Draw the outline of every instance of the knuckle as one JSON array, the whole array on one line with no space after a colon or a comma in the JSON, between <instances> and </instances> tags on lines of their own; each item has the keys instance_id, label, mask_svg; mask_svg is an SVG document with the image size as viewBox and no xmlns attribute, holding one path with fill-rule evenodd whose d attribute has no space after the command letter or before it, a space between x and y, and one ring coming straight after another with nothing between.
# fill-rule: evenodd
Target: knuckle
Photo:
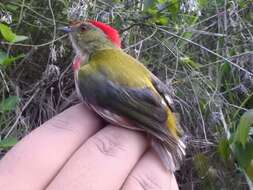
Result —
<instances>
[{"instance_id":1,"label":"knuckle","mask_svg":"<svg viewBox=\"0 0 253 190\"><path fill-rule=\"evenodd\" d=\"M92 139L92 143L99 152L107 156L115 157L125 150L122 140L116 133L110 132L112 133L100 134L99 134L93 137Z\"/></svg>"},{"instance_id":2,"label":"knuckle","mask_svg":"<svg viewBox=\"0 0 253 190\"><path fill-rule=\"evenodd\" d=\"M61 117L57 116L53 118L49 121L44 124L47 125L49 129L53 130L54 131L60 130L61 131L71 132L75 132L75 131L74 127L70 127L70 123L68 119L63 117Z\"/></svg>"},{"instance_id":3,"label":"knuckle","mask_svg":"<svg viewBox=\"0 0 253 190\"><path fill-rule=\"evenodd\" d=\"M156 176L155 176L151 174L142 174L144 173L137 175L133 176L130 176L130 180L132 180L136 182L143 190L165 190L165 188L161 186L158 182L159 181Z\"/></svg>"}]
</instances>

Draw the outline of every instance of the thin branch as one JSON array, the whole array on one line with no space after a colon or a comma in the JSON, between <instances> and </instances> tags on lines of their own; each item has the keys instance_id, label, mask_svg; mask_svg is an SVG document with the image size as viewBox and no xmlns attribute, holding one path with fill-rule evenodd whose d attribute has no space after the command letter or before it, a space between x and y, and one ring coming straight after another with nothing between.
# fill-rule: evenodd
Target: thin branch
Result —
<instances>
[{"instance_id":1,"label":"thin branch","mask_svg":"<svg viewBox=\"0 0 253 190\"><path fill-rule=\"evenodd\" d=\"M50 45L55 42L60 40L68 36L69 35L65 34L63 35L58 38L56 38L56 39L42 44L36 45L29 44L15 43L0 41L0 44L3 45L9 45L16 46L31 47L36 48L43 47L49 45Z\"/></svg>"},{"instance_id":2,"label":"thin branch","mask_svg":"<svg viewBox=\"0 0 253 190\"><path fill-rule=\"evenodd\" d=\"M237 68L242 71L251 76L253 76L253 73L236 64L237 63L234 63L227 58L209 49L208 48L193 41L180 36L176 34L163 29L158 27L158 30L160 30L171 35L180 39L188 42L194 45L199 47L204 50L220 58L229 63L233 66Z\"/></svg>"}]
</instances>

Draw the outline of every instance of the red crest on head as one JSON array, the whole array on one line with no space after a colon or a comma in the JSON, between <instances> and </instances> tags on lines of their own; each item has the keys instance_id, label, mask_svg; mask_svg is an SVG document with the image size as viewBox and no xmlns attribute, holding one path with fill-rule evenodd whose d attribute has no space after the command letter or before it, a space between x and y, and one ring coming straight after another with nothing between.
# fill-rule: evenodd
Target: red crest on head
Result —
<instances>
[{"instance_id":1,"label":"red crest on head","mask_svg":"<svg viewBox=\"0 0 253 190\"><path fill-rule=\"evenodd\" d=\"M92 20L88 21L95 26L101 29L108 37L116 46L121 47L121 41L120 36L118 31L112 27L104 23L98 21Z\"/></svg>"}]
</instances>

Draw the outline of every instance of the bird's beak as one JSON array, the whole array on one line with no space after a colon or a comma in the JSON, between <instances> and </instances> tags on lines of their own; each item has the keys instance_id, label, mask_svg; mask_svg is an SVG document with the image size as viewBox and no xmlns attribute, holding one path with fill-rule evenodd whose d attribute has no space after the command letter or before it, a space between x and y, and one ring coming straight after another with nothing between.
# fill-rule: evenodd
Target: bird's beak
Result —
<instances>
[{"instance_id":1,"label":"bird's beak","mask_svg":"<svg viewBox=\"0 0 253 190\"><path fill-rule=\"evenodd\" d=\"M59 27L58 30L61 31L66 32L64 33L69 33L74 32L74 28L67 26L63 26L65 27Z\"/></svg>"}]
</instances>

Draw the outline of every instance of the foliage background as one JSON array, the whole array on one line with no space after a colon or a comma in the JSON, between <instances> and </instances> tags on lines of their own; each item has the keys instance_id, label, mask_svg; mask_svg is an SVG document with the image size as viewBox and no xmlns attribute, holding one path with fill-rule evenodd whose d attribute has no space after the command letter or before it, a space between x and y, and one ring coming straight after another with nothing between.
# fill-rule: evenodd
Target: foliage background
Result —
<instances>
[{"instance_id":1,"label":"foliage background","mask_svg":"<svg viewBox=\"0 0 253 190\"><path fill-rule=\"evenodd\" d=\"M57 27L67 24L70 19L90 18L99 20L110 24L120 30L125 51L142 61L149 69L174 89L174 96L182 125L186 135L185 141L188 143L187 156L183 166L177 174L177 178L181 189L248 189L253 178L253 157L252 132L251 128L253 113L250 109L253 105L253 37L252 32L253 22L252 1L248 0L129 0L122 1L118 0L105 1L99 0L76 1L60 0L49 1L35 0L1 0L0 5L0 22L8 27L6 35L6 28L0 25L0 118L0 157L20 139L42 123L68 107L79 102L75 92L71 64L74 54L66 37L57 31Z\"/></svg>"}]
</instances>

